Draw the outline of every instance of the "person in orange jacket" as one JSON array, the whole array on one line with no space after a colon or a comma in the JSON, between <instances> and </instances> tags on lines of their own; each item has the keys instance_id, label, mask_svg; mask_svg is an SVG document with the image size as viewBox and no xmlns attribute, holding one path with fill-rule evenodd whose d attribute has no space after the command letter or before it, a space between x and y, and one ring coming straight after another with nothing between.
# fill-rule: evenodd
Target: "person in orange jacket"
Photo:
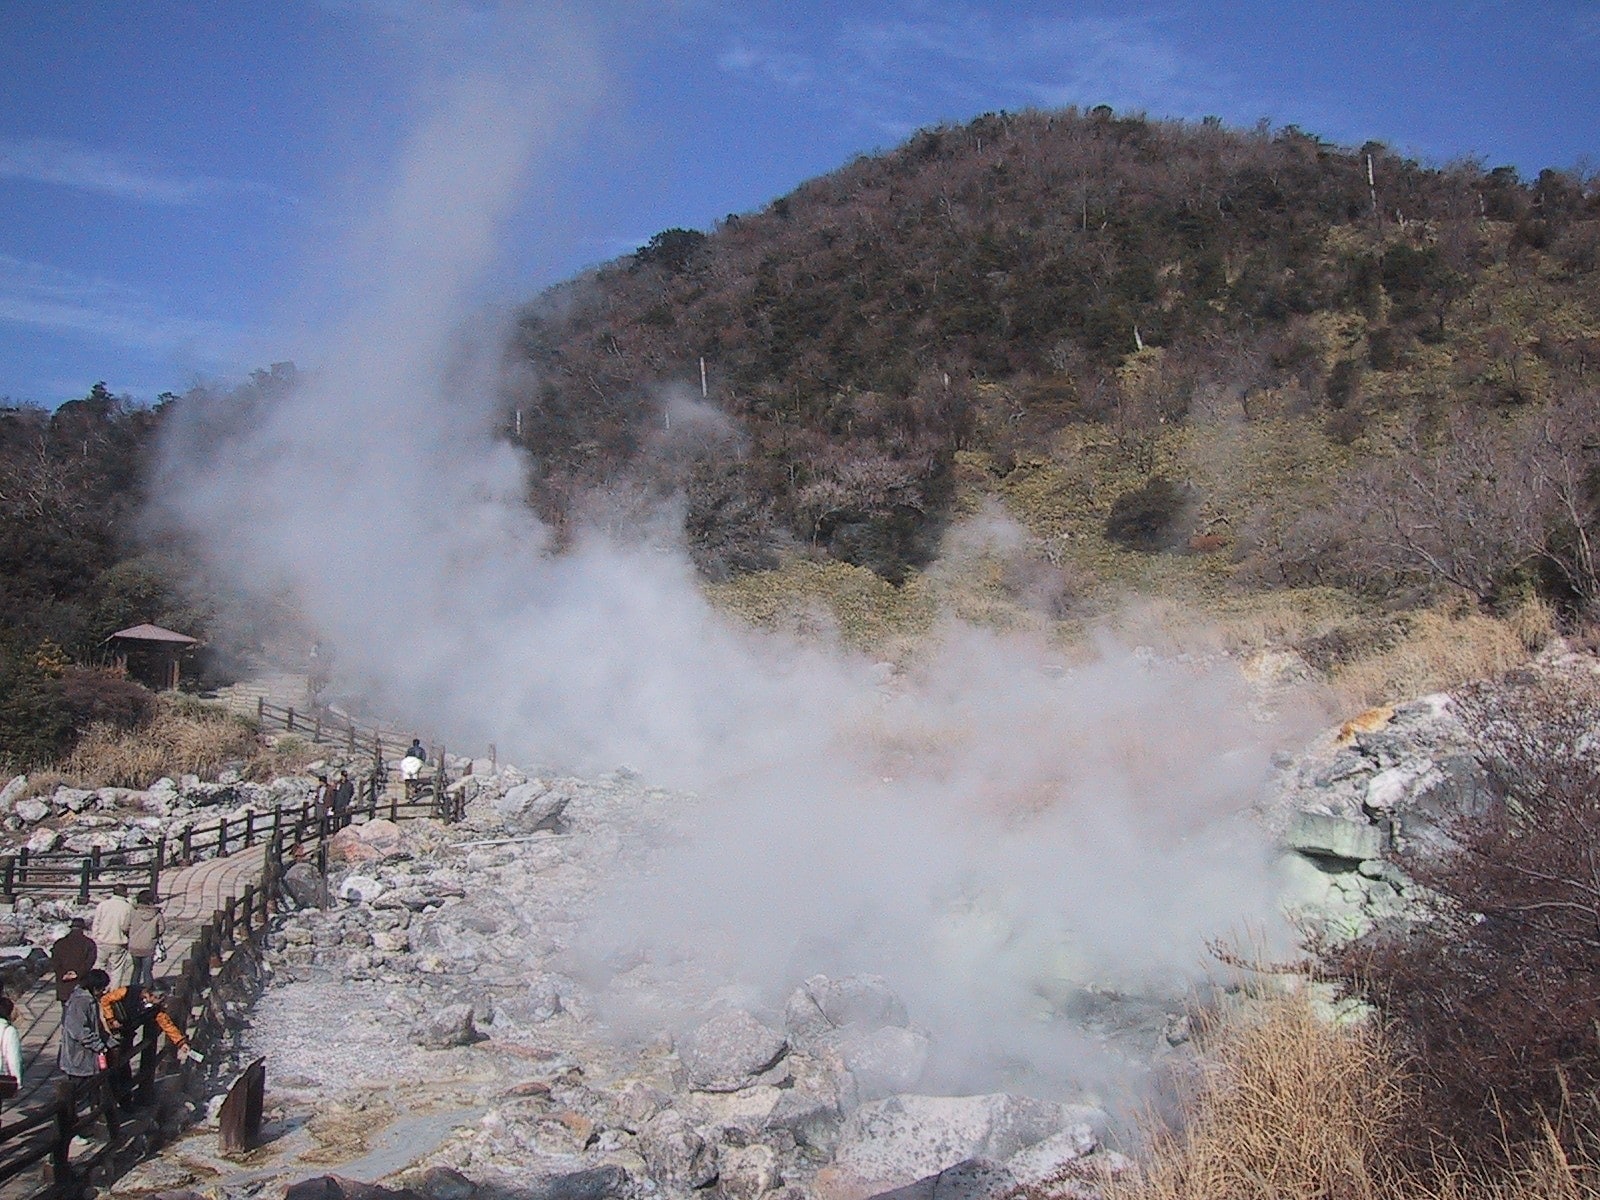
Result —
<instances>
[{"instance_id":1,"label":"person in orange jacket","mask_svg":"<svg viewBox=\"0 0 1600 1200\"><path fill-rule=\"evenodd\" d=\"M127 985L108 989L99 996L99 1010L108 1038L116 1048L112 1058L112 1078L120 1097L125 1098L132 1090L131 1049L139 1030L155 1025L177 1049L180 1062L201 1058L190 1049L187 1038L167 1013L163 1005L164 993L156 986Z\"/></svg>"}]
</instances>

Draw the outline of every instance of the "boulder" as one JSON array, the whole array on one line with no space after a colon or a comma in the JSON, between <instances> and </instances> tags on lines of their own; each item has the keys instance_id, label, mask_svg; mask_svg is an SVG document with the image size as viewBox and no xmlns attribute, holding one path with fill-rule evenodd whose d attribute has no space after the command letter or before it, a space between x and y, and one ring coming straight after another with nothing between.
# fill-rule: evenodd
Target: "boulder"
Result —
<instances>
[{"instance_id":1,"label":"boulder","mask_svg":"<svg viewBox=\"0 0 1600 1200\"><path fill-rule=\"evenodd\" d=\"M26 823L34 823L44 819L50 815L52 810L49 804L37 798L33 797L17 801L13 810L16 816Z\"/></svg>"},{"instance_id":2,"label":"boulder","mask_svg":"<svg viewBox=\"0 0 1600 1200\"><path fill-rule=\"evenodd\" d=\"M462 1003L446 1006L424 1015L411 1030L411 1042L428 1048L444 1049L471 1044L479 1038L475 1025L472 1004Z\"/></svg>"},{"instance_id":3,"label":"boulder","mask_svg":"<svg viewBox=\"0 0 1600 1200\"><path fill-rule=\"evenodd\" d=\"M1342 859L1356 862L1380 857L1384 849L1385 838L1382 830L1372 824L1318 813L1301 811L1294 814L1285 835L1287 846L1304 854Z\"/></svg>"},{"instance_id":4,"label":"boulder","mask_svg":"<svg viewBox=\"0 0 1600 1200\"><path fill-rule=\"evenodd\" d=\"M887 1191L929 1179L969 1159L1001 1160L1082 1124L1097 1135L1106 1118L1097 1110L1005 1094L961 1097L898 1096L862 1105L844 1121L834 1159L836 1168L871 1192Z\"/></svg>"},{"instance_id":5,"label":"boulder","mask_svg":"<svg viewBox=\"0 0 1600 1200\"><path fill-rule=\"evenodd\" d=\"M862 974L835 979L822 975L811 976L791 994L785 1008L785 1026L791 1043L799 1049L809 1050L840 1028L854 1026L870 1029L905 1026L909 1022L905 1005L882 976Z\"/></svg>"},{"instance_id":6,"label":"boulder","mask_svg":"<svg viewBox=\"0 0 1600 1200\"><path fill-rule=\"evenodd\" d=\"M652 1178L661 1187L675 1191L687 1191L707 1186L717 1179L719 1171L717 1148L700 1134L677 1109L667 1109L650 1120L640 1132L637 1147Z\"/></svg>"},{"instance_id":7,"label":"boulder","mask_svg":"<svg viewBox=\"0 0 1600 1200\"><path fill-rule=\"evenodd\" d=\"M505 1200L609 1200L626 1194L627 1172L617 1163L606 1163L543 1176L524 1186Z\"/></svg>"},{"instance_id":8,"label":"boulder","mask_svg":"<svg viewBox=\"0 0 1600 1200\"><path fill-rule=\"evenodd\" d=\"M1005 1165L983 1158L965 1160L924 1179L874 1194L869 1200L998 1200L1014 1191L1018 1181Z\"/></svg>"},{"instance_id":9,"label":"boulder","mask_svg":"<svg viewBox=\"0 0 1600 1200\"><path fill-rule=\"evenodd\" d=\"M296 905L302 908L324 908L329 904L330 896L326 882L313 866L304 862L294 864L285 872L282 885L285 892Z\"/></svg>"},{"instance_id":10,"label":"boulder","mask_svg":"<svg viewBox=\"0 0 1600 1200\"><path fill-rule=\"evenodd\" d=\"M763 1024L746 1011L734 1010L711 1018L691 1032L676 1048L687 1072L690 1088L715 1092L734 1091L749 1086L764 1072L775 1066L787 1051L788 1043L783 1035Z\"/></svg>"},{"instance_id":11,"label":"boulder","mask_svg":"<svg viewBox=\"0 0 1600 1200\"><path fill-rule=\"evenodd\" d=\"M26 844L28 851L33 854L49 852L55 850L62 840L62 836L59 831L47 828L41 828L34 831L30 836Z\"/></svg>"},{"instance_id":12,"label":"boulder","mask_svg":"<svg viewBox=\"0 0 1600 1200\"><path fill-rule=\"evenodd\" d=\"M533 832L544 829L556 829L571 797L565 790L553 788L541 781L535 780L517 785L491 800L491 806L507 828L516 832Z\"/></svg>"},{"instance_id":13,"label":"boulder","mask_svg":"<svg viewBox=\"0 0 1600 1200\"><path fill-rule=\"evenodd\" d=\"M873 1100L911 1090L921 1080L930 1051L930 1039L921 1031L893 1026L870 1029L854 1026L837 1031L832 1037L829 1052L849 1075L854 1084L856 1101Z\"/></svg>"},{"instance_id":14,"label":"boulder","mask_svg":"<svg viewBox=\"0 0 1600 1200\"><path fill-rule=\"evenodd\" d=\"M354 874L346 877L339 887L339 895L341 899L363 903L369 903L378 898L385 890L381 882L369 876Z\"/></svg>"},{"instance_id":15,"label":"boulder","mask_svg":"<svg viewBox=\"0 0 1600 1200\"><path fill-rule=\"evenodd\" d=\"M11 778L0 790L0 812L9 811L14 802L20 797L27 787L28 779L27 775L18 775Z\"/></svg>"}]
</instances>

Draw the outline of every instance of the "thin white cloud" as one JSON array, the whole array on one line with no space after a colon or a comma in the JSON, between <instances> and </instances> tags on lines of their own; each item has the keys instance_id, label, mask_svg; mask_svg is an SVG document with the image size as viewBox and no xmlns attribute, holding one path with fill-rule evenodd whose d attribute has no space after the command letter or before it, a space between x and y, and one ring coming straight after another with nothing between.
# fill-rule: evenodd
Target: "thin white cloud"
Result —
<instances>
[{"instance_id":1,"label":"thin white cloud","mask_svg":"<svg viewBox=\"0 0 1600 1200\"><path fill-rule=\"evenodd\" d=\"M25 139L0 138L0 177L58 186L127 198L150 204L173 206L197 206L217 196L244 193L258 193L286 199L285 195L261 184L201 176L181 177L166 175L117 152L101 150L73 142L39 138Z\"/></svg>"},{"instance_id":2,"label":"thin white cloud","mask_svg":"<svg viewBox=\"0 0 1600 1200\"><path fill-rule=\"evenodd\" d=\"M897 137L942 115L988 108L1109 104L1120 110L1143 109L1158 115L1196 116L1213 110L1237 115L1260 106L1238 82L1187 56L1157 17L1007 17L969 4L918 4L904 13L855 17L841 22L822 44L796 45L793 32L742 25L716 60L727 74L805 92L845 108L854 119Z\"/></svg>"},{"instance_id":3,"label":"thin white cloud","mask_svg":"<svg viewBox=\"0 0 1600 1200\"><path fill-rule=\"evenodd\" d=\"M223 362L222 352L243 342L246 332L225 322L161 311L148 297L125 285L100 277L83 275L42 264L0 255L0 321L58 333L93 337L159 356L176 356L211 363Z\"/></svg>"},{"instance_id":4,"label":"thin white cloud","mask_svg":"<svg viewBox=\"0 0 1600 1200\"><path fill-rule=\"evenodd\" d=\"M745 79L769 81L788 88L800 88L814 81L816 74L810 62L803 56L753 44L740 38L731 44L717 57L717 66L724 72Z\"/></svg>"}]
</instances>

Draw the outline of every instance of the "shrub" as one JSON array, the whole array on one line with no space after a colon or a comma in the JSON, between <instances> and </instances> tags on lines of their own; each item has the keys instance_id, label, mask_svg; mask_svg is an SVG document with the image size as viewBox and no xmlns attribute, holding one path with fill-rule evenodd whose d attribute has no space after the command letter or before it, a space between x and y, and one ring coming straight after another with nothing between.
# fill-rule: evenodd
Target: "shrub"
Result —
<instances>
[{"instance_id":1,"label":"shrub","mask_svg":"<svg viewBox=\"0 0 1600 1200\"><path fill-rule=\"evenodd\" d=\"M1379 1035L1370 1028L1335 1026L1321 1020L1304 997L1272 1000L1254 1018L1238 1015L1202 1039L1199 1074L1180 1098L1181 1126L1154 1138L1148 1167L1141 1173L1112 1180L1106 1189L1107 1200L1225 1200L1261 1197L1322 1197L1360 1200L1392 1193L1393 1175L1386 1160L1387 1144L1406 1111L1407 1084ZM1038 1196L1083 1194L1049 1186L1029 1191Z\"/></svg>"},{"instance_id":2,"label":"shrub","mask_svg":"<svg viewBox=\"0 0 1600 1200\"><path fill-rule=\"evenodd\" d=\"M211 776L224 765L251 759L259 753L259 742L250 722L215 706L197 711L192 704L159 701L153 719L135 732L104 723L91 726L62 763L63 770L82 782L98 786L148 787L156 778L191 773Z\"/></svg>"},{"instance_id":3,"label":"shrub","mask_svg":"<svg viewBox=\"0 0 1600 1200\"><path fill-rule=\"evenodd\" d=\"M1470 690L1457 703L1492 785L1488 812L1447 817L1442 838L1419 841L1397 859L1426 895L1422 918L1321 955L1348 992L1377 1008L1389 1036L1422 1084L1423 1112L1417 1135L1403 1150L1424 1161L1436 1155L1441 1144L1482 1155L1536 1142L1549 1128L1568 1152L1584 1153L1595 1116L1591 1098L1600 1086L1600 959L1597 955L1600 903L1592 851L1600 837L1600 767L1593 744L1593 715L1600 700L1600 684L1575 672L1552 679L1548 674Z\"/></svg>"},{"instance_id":4,"label":"shrub","mask_svg":"<svg viewBox=\"0 0 1600 1200\"><path fill-rule=\"evenodd\" d=\"M156 699L153 693L137 683L114 671L102 668L69 667L62 673L59 683L60 693L72 713L75 727L81 730L93 724L104 724L118 729L132 730L149 721L156 712Z\"/></svg>"},{"instance_id":5,"label":"shrub","mask_svg":"<svg viewBox=\"0 0 1600 1200\"><path fill-rule=\"evenodd\" d=\"M1164 476L1157 475L1138 488L1122 493L1113 501L1104 532L1109 540L1133 549L1154 552L1171 547L1179 534L1179 526L1190 506L1186 491Z\"/></svg>"},{"instance_id":6,"label":"shrub","mask_svg":"<svg viewBox=\"0 0 1600 1200\"><path fill-rule=\"evenodd\" d=\"M25 658L9 659L0 656L0 758L14 768L28 768L51 762L70 745L74 728L72 711L61 693L59 681Z\"/></svg>"}]
</instances>

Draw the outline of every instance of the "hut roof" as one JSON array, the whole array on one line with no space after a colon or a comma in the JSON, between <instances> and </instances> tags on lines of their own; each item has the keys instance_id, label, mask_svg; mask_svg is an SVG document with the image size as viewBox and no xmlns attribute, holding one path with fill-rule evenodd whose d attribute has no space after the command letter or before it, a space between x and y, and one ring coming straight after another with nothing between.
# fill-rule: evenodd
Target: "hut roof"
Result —
<instances>
[{"instance_id":1,"label":"hut roof","mask_svg":"<svg viewBox=\"0 0 1600 1200\"><path fill-rule=\"evenodd\" d=\"M182 644L198 644L198 639L151 624L144 623L114 633L106 640L121 639Z\"/></svg>"}]
</instances>

